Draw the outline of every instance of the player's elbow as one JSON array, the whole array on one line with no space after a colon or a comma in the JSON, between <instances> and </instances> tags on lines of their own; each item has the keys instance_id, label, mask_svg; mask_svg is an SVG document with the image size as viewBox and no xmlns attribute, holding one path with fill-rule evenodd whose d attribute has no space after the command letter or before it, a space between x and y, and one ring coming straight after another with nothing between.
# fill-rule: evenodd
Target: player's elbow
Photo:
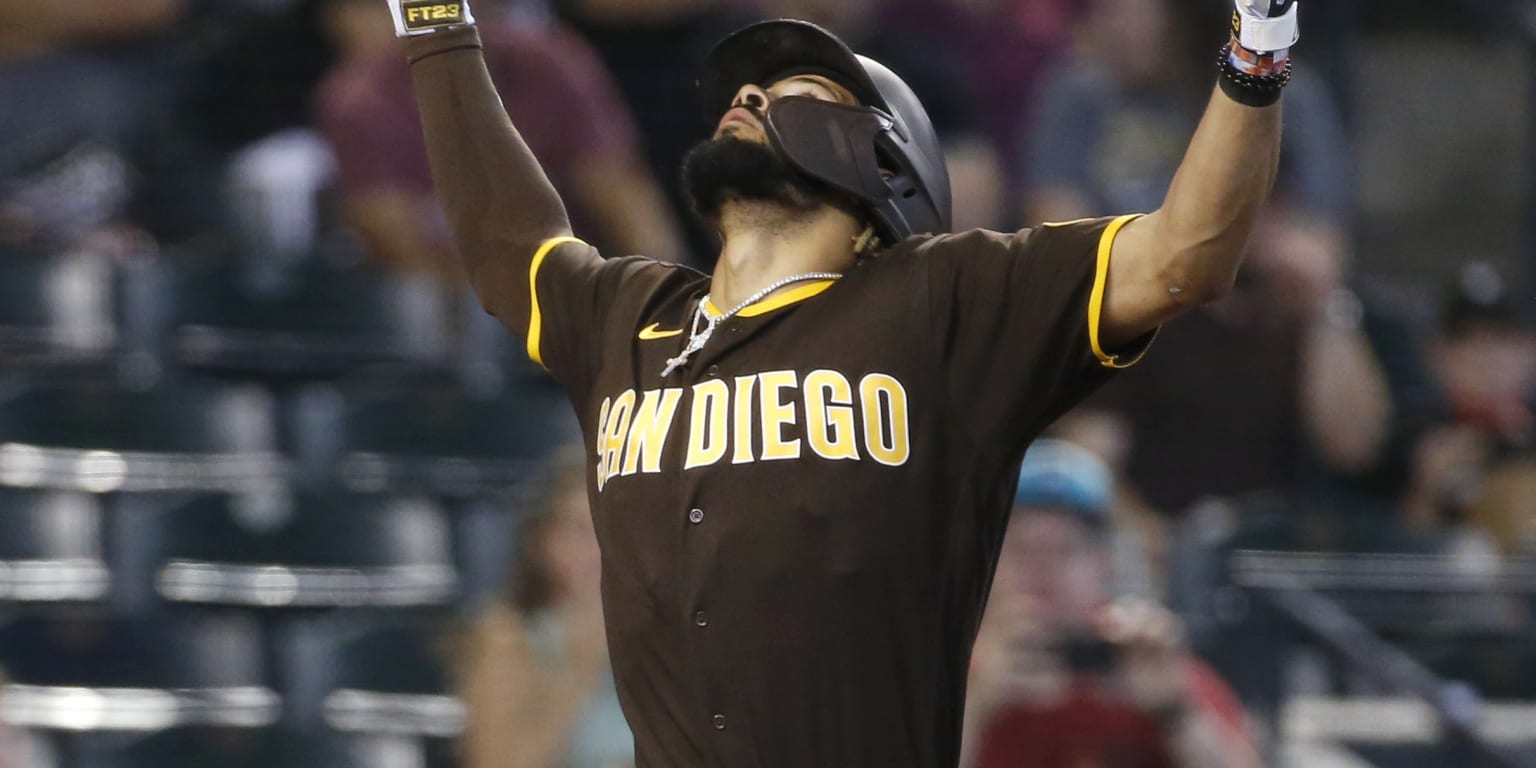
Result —
<instances>
[{"instance_id":1,"label":"player's elbow","mask_svg":"<svg viewBox=\"0 0 1536 768\"><path fill-rule=\"evenodd\" d=\"M1228 295L1234 289L1237 269L1230 265L1230 260L1217 257L1203 249L1187 249L1172 255L1163 271L1162 282L1167 288L1170 300L1187 309L1217 301Z\"/></svg>"}]
</instances>

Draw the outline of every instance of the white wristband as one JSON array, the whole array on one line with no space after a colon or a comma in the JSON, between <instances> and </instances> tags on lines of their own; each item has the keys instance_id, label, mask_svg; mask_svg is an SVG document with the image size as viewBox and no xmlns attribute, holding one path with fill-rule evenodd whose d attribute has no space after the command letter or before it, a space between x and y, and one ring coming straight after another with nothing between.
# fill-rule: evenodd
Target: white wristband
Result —
<instances>
[{"instance_id":1,"label":"white wristband","mask_svg":"<svg viewBox=\"0 0 1536 768\"><path fill-rule=\"evenodd\" d=\"M473 25L475 21L468 0L388 0L397 36L404 37L430 34L440 29L458 26Z\"/></svg>"},{"instance_id":2,"label":"white wristband","mask_svg":"<svg viewBox=\"0 0 1536 768\"><path fill-rule=\"evenodd\" d=\"M1285 15L1275 18L1260 18L1237 11L1240 18L1238 25L1238 41L1244 48L1260 53L1266 53L1283 50L1292 47L1299 39L1299 10L1300 2L1292 5Z\"/></svg>"}]
</instances>

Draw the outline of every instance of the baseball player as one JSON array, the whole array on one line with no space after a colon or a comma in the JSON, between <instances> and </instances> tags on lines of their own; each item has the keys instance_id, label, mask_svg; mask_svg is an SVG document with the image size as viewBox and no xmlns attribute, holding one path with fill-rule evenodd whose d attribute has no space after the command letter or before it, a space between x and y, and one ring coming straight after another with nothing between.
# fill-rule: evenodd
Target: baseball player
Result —
<instances>
[{"instance_id":1,"label":"baseball player","mask_svg":"<svg viewBox=\"0 0 1536 768\"><path fill-rule=\"evenodd\" d=\"M604 620L621 704L634 732L639 768L942 768L957 762L968 660L996 562L1020 460L1033 437L1112 374L1138 360L1159 324L1228 290L1277 166L1281 95L1297 30L1293 0L1236 0L1231 41L1218 60L1219 85L1161 210L1009 232L950 233L950 188L939 146L923 108L898 76L815 25L791 20L762 22L729 36L709 55L699 83L704 111L716 130L686 160L683 176L697 212L719 233L722 250L713 276L640 256L606 259L571 233L564 207L495 97L466 0L388 0L407 47L434 174L470 280L484 303L567 391L592 454L589 496L602 555ZM560 120L560 103L540 119Z\"/></svg>"}]
</instances>

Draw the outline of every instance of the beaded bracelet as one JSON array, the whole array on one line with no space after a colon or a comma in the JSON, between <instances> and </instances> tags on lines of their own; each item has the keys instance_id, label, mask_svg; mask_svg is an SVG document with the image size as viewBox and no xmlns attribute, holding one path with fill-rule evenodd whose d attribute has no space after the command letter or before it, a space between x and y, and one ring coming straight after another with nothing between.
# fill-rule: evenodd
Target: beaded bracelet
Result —
<instances>
[{"instance_id":1,"label":"beaded bracelet","mask_svg":"<svg viewBox=\"0 0 1536 768\"><path fill-rule=\"evenodd\" d=\"M1267 107L1277 102L1291 77L1291 64L1288 57L1280 60L1259 58L1249 61L1256 55L1249 51L1239 50L1235 43L1229 42L1222 50L1219 58L1220 86L1229 97L1241 104L1254 107ZM1233 59L1238 57L1244 57L1242 69ZM1255 74L1247 69L1266 73Z\"/></svg>"}]
</instances>

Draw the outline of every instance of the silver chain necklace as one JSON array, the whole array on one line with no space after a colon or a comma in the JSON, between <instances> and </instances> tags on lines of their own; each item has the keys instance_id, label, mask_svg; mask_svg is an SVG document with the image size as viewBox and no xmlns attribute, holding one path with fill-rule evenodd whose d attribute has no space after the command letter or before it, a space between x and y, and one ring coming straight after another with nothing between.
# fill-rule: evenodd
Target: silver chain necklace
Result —
<instances>
[{"instance_id":1,"label":"silver chain necklace","mask_svg":"<svg viewBox=\"0 0 1536 768\"><path fill-rule=\"evenodd\" d=\"M815 272L795 275L777 281L749 297L729 311L719 315L710 314L706 309L711 300L711 295L707 294L698 302L693 318L688 343L678 356L669 358L661 376L667 377L687 363L691 357L704 347L719 324L734 317L740 312L778 290L793 283L814 280L837 280L842 274L830 272Z\"/></svg>"}]
</instances>

